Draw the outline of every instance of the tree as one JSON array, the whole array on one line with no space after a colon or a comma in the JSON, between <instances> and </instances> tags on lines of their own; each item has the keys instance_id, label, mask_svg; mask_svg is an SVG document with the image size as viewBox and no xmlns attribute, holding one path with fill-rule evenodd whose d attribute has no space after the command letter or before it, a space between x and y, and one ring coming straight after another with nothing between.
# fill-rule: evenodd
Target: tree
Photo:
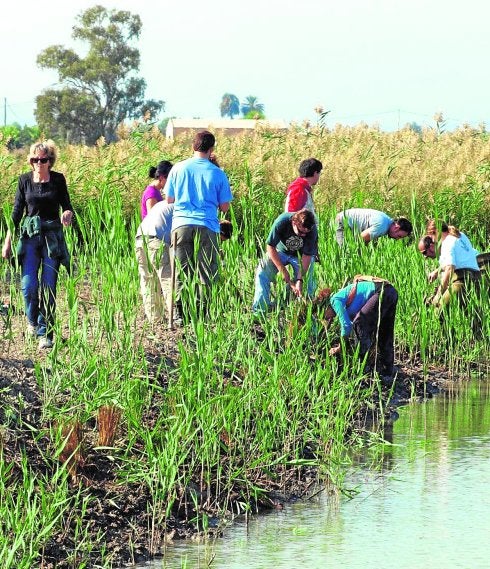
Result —
<instances>
[{"instance_id":1,"label":"tree","mask_svg":"<svg viewBox=\"0 0 490 569\"><path fill-rule=\"evenodd\" d=\"M132 41L138 40L142 26L140 17L127 11L109 10L97 5L81 13L77 18L77 24L73 28L72 39L87 42L89 47L85 57L80 56L72 50L59 45L50 46L38 55L37 62L40 67L57 71L61 88L44 90L36 99L36 118L39 126L46 135L75 143L93 144L103 135L108 142L116 141L116 129L124 120L150 116L155 118L164 109L164 101L143 99L147 83L141 78L134 76L140 65L139 49L130 46Z\"/></svg>"},{"instance_id":2,"label":"tree","mask_svg":"<svg viewBox=\"0 0 490 569\"><path fill-rule=\"evenodd\" d=\"M26 125L22 128L19 123L13 123L13 124L0 127L0 145L4 146L10 150L18 149L33 144L40 136L39 128L35 126L30 127Z\"/></svg>"},{"instance_id":3,"label":"tree","mask_svg":"<svg viewBox=\"0 0 490 569\"><path fill-rule=\"evenodd\" d=\"M264 105L258 102L257 97L252 96L248 96L242 104L241 109L242 114L248 118L264 118Z\"/></svg>"},{"instance_id":4,"label":"tree","mask_svg":"<svg viewBox=\"0 0 490 569\"><path fill-rule=\"evenodd\" d=\"M220 112L222 117L227 116L233 119L233 116L239 114L240 110L239 100L235 94L225 93L222 98L220 106Z\"/></svg>"}]
</instances>

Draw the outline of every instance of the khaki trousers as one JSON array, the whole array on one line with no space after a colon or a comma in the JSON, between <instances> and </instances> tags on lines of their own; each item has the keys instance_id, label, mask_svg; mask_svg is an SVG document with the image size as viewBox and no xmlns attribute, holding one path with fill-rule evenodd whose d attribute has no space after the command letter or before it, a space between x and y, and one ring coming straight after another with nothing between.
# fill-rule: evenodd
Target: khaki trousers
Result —
<instances>
[{"instance_id":1,"label":"khaki trousers","mask_svg":"<svg viewBox=\"0 0 490 569\"><path fill-rule=\"evenodd\" d=\"M140 290L142 297L145 314L149 322L153 324L165 320L165 306L168 314L170 309L171 293L171 270L169 249L164 242L155 237L138 237L136 240L135 252L138 263L138 271L140 279Z\"/></svg>"}]
</instances>

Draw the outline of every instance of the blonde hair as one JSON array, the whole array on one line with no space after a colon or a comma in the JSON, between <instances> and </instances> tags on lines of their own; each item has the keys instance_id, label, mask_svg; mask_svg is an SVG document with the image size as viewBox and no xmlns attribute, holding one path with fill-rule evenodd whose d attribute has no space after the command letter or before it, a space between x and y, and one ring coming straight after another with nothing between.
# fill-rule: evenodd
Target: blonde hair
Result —
<instances>
[{"instance_id":1,"label":"blonde hair","mask_svg":"<svg viewBox=\"0 0 490 569\"><path fill-rule=\"evenodd\" d=\"M57 157L57 148L53 140L49 139L44 141L39 141L31 145L27 161L29 164L31 158L35 157L36 153L41 152L46 154L49 159L49 164L51 168L56 161Z\"/></svg>"},{"instance_id":2,"label":"blonde hair","mask_svg":"<svg viewBox=\"0 0 490 569\"><path fill-rule=\"evenodd\" d=\"M443 221L439 221L432 219L427 222L426 230L427 234L431 236L436 240L440 232L447 233L457 238L460 238L461 234L459 229L456 226L450 225Z\"/></svg>"}]
</instances>

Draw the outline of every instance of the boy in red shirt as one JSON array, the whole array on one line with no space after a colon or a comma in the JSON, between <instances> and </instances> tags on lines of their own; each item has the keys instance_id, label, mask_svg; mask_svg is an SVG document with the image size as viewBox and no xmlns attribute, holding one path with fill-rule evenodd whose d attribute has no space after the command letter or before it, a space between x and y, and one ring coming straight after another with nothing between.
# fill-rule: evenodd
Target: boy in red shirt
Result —
<instances>
[{"instance_id":1,"label":"boy in red shirt","mask_svg":"<svg viewBox=\"0 0 490 569\"><path fill-rule=\"evenodd\" d=\"M304 159L300 164L299 169L300 177L293 181L288 187L285 205L285 212L295 212L303 209L307 209L316 214L312 197L313 190L313 186L318 183L321 171L323 167L321 162L314 158Z\"/></svg>"}]
</instances>

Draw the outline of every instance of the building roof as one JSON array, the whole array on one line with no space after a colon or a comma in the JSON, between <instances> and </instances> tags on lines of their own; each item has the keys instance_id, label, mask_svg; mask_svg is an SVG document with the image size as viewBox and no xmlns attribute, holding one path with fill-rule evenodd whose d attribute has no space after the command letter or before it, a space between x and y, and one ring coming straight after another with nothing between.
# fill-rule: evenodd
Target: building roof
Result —
<instances>
[{"instance_id":1,"label":"building roof","mask_svg":"<svg viewBox=\"0 0 490 569\"><path fill-rule=\"evenodd\" d=\"M267 128L282 129L287 129L287 124L283 121L276 121L248 119L226 119L222 118L214 119L193 119L171 118L168 123L168 124L172 123L173 128L195 128L204 129L208 128L215 129L255 129L257 125L263 126Z\"/></svg>"}]
</instances>

